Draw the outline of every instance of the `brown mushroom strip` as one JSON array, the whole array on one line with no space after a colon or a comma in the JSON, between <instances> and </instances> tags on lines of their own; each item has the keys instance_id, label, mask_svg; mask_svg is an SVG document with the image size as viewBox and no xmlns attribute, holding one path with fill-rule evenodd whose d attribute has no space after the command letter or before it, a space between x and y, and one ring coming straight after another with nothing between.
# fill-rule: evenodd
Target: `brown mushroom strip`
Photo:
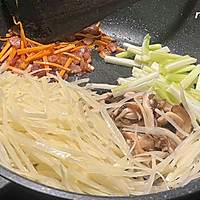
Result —
<instances>
[{"instance_id":1,"label":"brown mushroom strip","mask_svg":"<svg viewBox=\"0 0 200 200\"><path fill-rule=\"evenodd\" d=\"M166 99L162 100L157 104L157 108L159 109L163 109L166 105L166 100L164 100Z\"/></svg>"},{"instance_id":2,"label":"brown mushroom strip","mask_svg":"<svg viewBox=\"0 0 200 200\"><path fill-rule=\"evenodd\" d=\"M173 126L175 127L173 128L177 128L175 129L179 131L179 132L185 136L188 136L188 132L187 134L182 128L182 126L184 126L184 121L182 119L182 118L177 115L174 113L176 115L172 115L172 114L169 116L164 113L165 112L158 110L160 109L155 109L155 113L156 112L162 116ZM177 120L176 122L173 120ZM182 124L182 120L183 121L183 124ZM176 124L179 123L181 124Z\"/></svg>"},{"instance_id":3,"label":"brown mushroom strip","mask_svg":"<svg viewBox=\"0 0 200 200\"><path fill-rule=\"evenodd\" d=\"M172 105L166 102L166 103L163 109L165 112L171 111L172 107Z\"/></svg>"},{"instance_id":4,"label":"brown mushroom strip","mask_svg":"<svg viewBox=\"0 0 200 200\"><path fill-rule=\"evenodd\" d=\"M134 111L140 114L141 118L142 117L142 113L141 110L138 105L134 102L127 102L126 104L125 102L125 107L129 108L133 111Z\"/></svg>"},{"instance_id":5,"label":"brown mushroom strip","mask_svg":"<svg viewBox=\"0 0 200 200\"><path fill-rule=\"evenodd\" d=\"M183 130L184 131L189 134L190 133L192 129L191 120L187 112L183 107L179 105L176 105L172 107L172 112L176 114L183 119L184 122L182 126L181 127ZM175 133L182 139L183 139L186 137L178 131Z\"/></svg>"},{"instance_id":6,"label":"brown mushroom strip","mask_svg":"<svg viewBox=\"0 0 200 200\"><path fill-rule=\"evenodd\" d=\"M121 113L114 119L116 120L120 120L118 119L122 118L128 113L132 112L132 110L128 108L124 108L126 109L122 109Z\"/></svg>"},{"instance_id":7,"label":"brown mushroom strip","mask_svg":"<svg viewBox=\"0 0 200 200\"><path fill-rule=\"evenodd\" d=\"M150 151L154 150L155 146L155 142L153 138L148 135L142 135L140 139L139 140L140 145L142 149L146 151Z\"/></svg>"},{"instance_id":8,"label":"brown mushroom strip","mask_svg":"<svg viewBox=\"0 0 200 200\"><path fill-rule=\"evenodd\" d=\"M176 114L172 112L167 112L166 115L172 119L179 127L181 127L185 124L184 123L183 119ZM168 122L168 120L163 116L161 116L157 119L158 125L165 126Z\"/></svg>"}]
</instances>

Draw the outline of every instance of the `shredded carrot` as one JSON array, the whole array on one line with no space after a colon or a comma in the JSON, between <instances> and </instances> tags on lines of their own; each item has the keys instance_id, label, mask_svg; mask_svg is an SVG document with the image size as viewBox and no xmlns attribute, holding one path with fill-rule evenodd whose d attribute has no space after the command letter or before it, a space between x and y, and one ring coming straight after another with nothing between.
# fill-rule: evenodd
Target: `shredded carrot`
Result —
<instances>
[{"instance_id":1,"label":"shredded carrot","mask_svg":"<svg viewBox=\"0 0 200 200\"><path fill-rule=\"evenodd\" d=\"M21 22L19 21L20 22L16 22L15 17L13 17L13 22L14 20L15 25L19 25L20 27L20 34L21 38L24 43L24 46L26 49L27 45L27 40L26 39L24 30Z\"/></svg>"},{"instance_id":2,"label":"shredded carrot","mask_svg":"<svg viewBox=\"0 0 200 200\"><path fill-rule=\"evenodd\" d=\"M95 40L94 43L95 45L100 46L107 46L108 43L105 42L100 40Z\"/></svg>"},{"instance_id":3,"label":"shredded carrot","mask_svg":"<svg viewBox=\"0 0 200 200\"><path fill-rule=\"evenodd\" d=\"M63 77L66 71L67 70L62 69L59 74L61 78Z\"/></svg>"},{"instance_id":4,"label":"shredded carrot","mask_svg":"<svg viewBox=\"0 0 200 200\"><path fill-rule=\"evenodd\" d=\"M99 21L96 25L100 32L99 35L93 35L88 33L86 34L80 32L75 34L83 39L77 39L72 42L62 42L45 45L33 40L26 38L24 30L20 21L16 22L15 18L13 17L14 23L19 26L20 30L21 41L20 45L20 49L16 49L16 47L11 45L8 38L14 36L8 32L5 39L0 37L0 41L7 41L0 53L0 62L6 61L7 65L9 66L8 69L12 70L12 72L20 74L20 75L24 73L26 68L31 64L36 64L43 65L46 73L50 72L50 66L56 67L60 69L60 76L62 77L71 70L69 67L73 61L75 62L76 60L81 61L81 58L72 53L86 47L90 49L94 49L95 45L104 47L108 45L112 41L116 41L115 39L105 35L101 31L103 31L99 28L101 23ZM57 54L66 55L68 58L66 63L64 66L55 62L48 62L48 56ZM20 62L24 61L20 67L16 66L11 66L13 59L17 56ZM89 45L85 45L87 44L83 42L85 38L91 38L93 42ZM96 68L88 63L88 71L92 71ZM126 51L118 46L116 50L122 51ZM32 47L27 47L29 43Z\"/></svg>"},{"instance_id":5,"label":"shredded carrot","mask_svg":"<svg viewBox=\"0 0 200 200\"><path fill-rule=\"evenodd\" d=\"M86 46L84 45L80 45L82 46L78 46L71 50L70 52L78 51L79 50L84 47Z\"/></svg>"},{"instance_id":6,"label":"shredded carrot","mask_svg":"<svg viewBox=\"0 0 200 200\"><path fill-rule=\"evenodd\" d=\"M90 64L88 64L88 68L92 71L94 71L95 67Z\"/></svg>"},{"instance_id":7,"label":"shredded carrot","mask_svg":"<svg viewBox=\"0 0 200 200\"><path fill-rule=\"evenodd\" d=\"M22 69L25 69L29 64L29 62L23 62L21 66Z\"/></svg>"},{"instance_id":8,"label":"shredded carrot","mask_svg":"<svg viewBox=\"0 0 200 200\"><path fill-rule=\"evenodd\" d=\"M94 45L87 45L88 48L93 49L95 48Z\"/></svg>"},{"instance_id":9,"label":"shredded carrot","mask_svg":"<svg viewBox=\"0 0 200 200\"><path fill-rule=\"evenodd\" d=\"M58 49L63 48L67 46L66 44L60 44L62 45L55 46L54 49Z\"/></svg>"},{"instance_id":10,"label":"shredded carrot","mask_svg":"<svg viewBox=\"0 0 200 200\"><path fill-rule=\"evenodd\" d=\"M66 63L64 67L66 69L62 69L60 72L60 76L63 77L65 73L67 68L69 68L69 67L72 62L72 58L69 58Z\"/></svg>"},{"instance_id":11,"label":"shredded carrot","mask_svg":"<svg viewBox=\"0 0 200 200\"><path fill-rule=\"evenodd\" d=\"M72 58L69 58L64 66L64 68L68 68L72 62Z\"/></svg>"},{"instance_id":12,"label":"shredded carrot","mask_svg":"<svg viewBox=\"0 0 200 200\"><path fill-rule=\"evenodd\" d=\"M6 61L7 65L10 65L11 61L12 61L16 54L16 48L14 46L10 48L12 48L12 50L9 56Z\"/></svg>"},{"instance_id":13,"label":"shredded carrot","mask_svg":"<svg viewBox=\"0 0 200 200\"><path fill-rule=\"evenodd\" d=\"M21 60L24 61L25 61L25 54L21 54ZM24 43L21 39L21 49L24 49Z\"/></svg>"},{"instance_id":14,"label":"shredded carrot","mask_svg":"<svg viewBox=\"0 0 200 200\"><path fill-rule=\"evenodd\" d=\"M6 36L8 38L12 36L10 33L7 33Z\"/></svg>"},{"instance_id":15,"label":"shredded carrot","mask_svg":"<svg viewBox=\"0 0 200 200\"><path fill-rule=\"evenodd\" d=\"M1 38L0 36L0 41L3 41L4 42L8 40L8 38Z\"/></svg>"},{"instance_id":16,"label":"shredded carrot","mask_svg":"<svg viewBox=\"0 0 200 200\"><path fill-rule=\"evenodd\" d=\"M52 51L50 50L42 50L44 51L39 51L39 52L26 59L26 62L31 62L29 61L37 60L45 56L52 54Z\"/></svg>"},{"instance_id":17,"label":"shredded carrot","mask_svg":"<svg viewBox=\"0 0 200 200\"><path fill-rule=\"evenodd\" d=\"M65 52L62 54L68 55L68 56L73 58L79 61L82 60L80 58L73 54L71 53Z\"/></svg>"},{"instance_id":18,"label":"shredded carrot","mask_svg":"<svg viewBox=\"0 0 200 200\"><path fill-rule=\"evenodd\" d=\"M66 71L70 71L70 69L69 68L65 68L65 67L59 64L49 62L45 62L35 61L32 63L37 64L44 65L48 65L60 68L66 70Z\"/></svg>"},{"instance_id":19,"label":"shredded carrot","mask_svg":"<svg viewBox=\"0 0 200 200\"><path fill-rule=\"evenodd\" d=\"M12 47L1 57L0 62L2 62L9 56L12 51Z\"/></svg>"},{"instance_id":20,"label":"shredded carrot","mask_svg":"<svg viewBox=\"0 0 200 200\"><path fill-rule=\"evenodd\" d=\"M34 55L36 54L32 52L32 54L31 52L21 66L22 69L25 69L29 64L30 63L26 60L28 59Z\"/></svg>"},{"instance_id":21,"label":"shredded carrot","mask_svg":"<svg viewBox=\"0 0 200 200\"><path fill-rule=\"evenodd\" d=\"M43 59L44 62L48 62L48 60L47 56L44 56ZM44 65L44 66L47 70L49 67L49 65ZM49 73L49 70L44 71L47 73L45 74Z\"/></svg>"},{"instance_id":22,"label":"shredded carrot","mask_svg":"<svg viewBox=\"0 0 200 200\"><path fill-rule=\"evenodd\" d=\"M61 52L69 51L75 47L75 45L73 44L69 44L69 45L63 48L59 49L54 52L54 54L63 53Z\"/></svg>"},{"instance_id":23,"label":"shredded carrot","mask_svg":"<svg viewBox=\"0 0 200 200\"><path fill-rule=\"evenodd\" d=\"M0 53L0 60L2 57L9 48L11 45L8 41L6 44L7 45L5 45Z\"/></svg>"},{"instance_id":24,"label":"shredded carrot","mask_svg":"<svg viewBox=\"0 0 200 200\"><path fill-rule=\"evenodd\" d=\"M121 48L118 46L117 45L117 50L124 52L127 51L125 49Z\"/></svg>"},{"instance_id":25,"label":"shredded carrot","mask_svg":"<svg viewBox=\"0 0 200 200\"><path fill-rule=\"evenodd\" d=\"M58 44L63 45L69 45L71 43L65 42L61 42Z\"/></svg>"},{"instance_id":26,"label":"shredded carrot","mask_svg":"<svg viewBox=\"0 0 200 200\"><path fill-rule=\"evenodd\" d=\"M45 45L28 48L20 49L17 50L17 54L19 55L27 53L30 53L36 51L42 50L49 49L55 46L55 44L51 44L49 45Z\"/></svg>"},{"instance_id":27,"label":"shredded carrot","mask_svg":"<svg viewBox=\"0 0 200 200\"><path fill-rule=\"evenodd\" d=\"M106 40L115 41L117 40L108 36L102 36L101 39Z\"/></svg>"},{"instance_id":28,"label":"shredded carrot","mask_svg":"<svg viewBox=\"0 0 200 200\"><path fill-rule=\"evenodd\" d=\"M101 22L100 21L95 25L98 27L100 27Z\"/></svg>"},{"instance_id":29,"label":"shredded carrot","mask_svg":"<svg viewBox=\"0 0 200 200\"><path fill-rule=\"evenodd\" d=\"M28 38L26 38L27 41L33 44L40 46L44 45L42 44Z\"/></svg>"}]
</instances>

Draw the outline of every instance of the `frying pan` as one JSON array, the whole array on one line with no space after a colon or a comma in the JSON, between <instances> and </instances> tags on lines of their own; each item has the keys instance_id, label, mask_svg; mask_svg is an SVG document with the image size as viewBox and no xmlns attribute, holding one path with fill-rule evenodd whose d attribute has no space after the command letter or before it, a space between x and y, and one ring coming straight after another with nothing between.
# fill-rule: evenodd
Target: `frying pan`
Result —
<instances>
[{"instance_id":1,"label":"frying pan","mask_svg":"<svg viewBox=\"0 0 200 200\"><path fill-rule=\"evenodd\" d=\"M195 19L195 14L200 11L200 0L142 0L141 1L123 9L119 12L102 20L102 28L107 35L115 37L117 40L119 45L125 41L130 42L136 45L141 45L144 36L149 32L152 37L151 43L161 43L164 45L168 45L171 50L175 53L184 54L182 55L188 54L200 60L200 16ZM35 197L40 194L45 199L84 199L88 200L95 199L99 199L103 200L109 197L100 197L89 195L78 194L60 190L43 185L27 179L10 171L2 166L0 166L0 175L6 179L12 182L12 183L5 181L5 184L12 186L13 183L24 190L30 190ZM95 71L84 76L89 77L91 82L99 83L100 82L114 84L119 76L128 77L131 73L131 69L114 65L105 64L95 51L93 54L93 64L96 68ZM110 199L126 199L149 200L153 199L157 200L172 199L186 199L191 198L196 193L200 192L200 180L194 180L186 186L168 191L156 193L156 194L145 195L132 197L125 197L109 198ZM2 13L0 13L0 35L4 35L9 27L9 22L4 18Z\"/></svg>"}]
</instances>

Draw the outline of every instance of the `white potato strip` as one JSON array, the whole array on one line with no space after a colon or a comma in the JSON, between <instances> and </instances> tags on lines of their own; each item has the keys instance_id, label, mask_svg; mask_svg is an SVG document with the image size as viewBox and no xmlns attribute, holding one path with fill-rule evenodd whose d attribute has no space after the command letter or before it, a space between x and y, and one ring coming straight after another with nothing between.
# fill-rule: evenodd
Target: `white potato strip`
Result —
<instances>
[{"instance_id":1,"label":"white potato strip","mask_svg":"<svg viewBox=\"0 0 200 200\"><path fill-rule=\"evenodd\" d=\"M105 107L97 102L85 88L81 88L75 83L68 83L64 81L59 82L59 77L57 83L48 83L49 79L45 77L40 79L34 78L25 72L23 76L19 77L15 74L6 71L0 78L0 83L2 87L1 93L0 114L1 123L0 128L1 132L0 136L0 140L2 144L1 155L5 157L5 162L0 162L5 166L9 167L9 162L12 162L12 170L34 180L51 186L78 192L83 193L94 193L100 195L127 195L135 193L134 189L135 181L132 185L132 177L139 176L149 175L149 172L141 170L138 174L134 169L126 170L136 163L136 167L139 167L137 161L129 154L128 159L123 159L129 151L129 148L120 132L114 124L108 114ZM107 166L112 173L103 174L98 170L98 166ZM93 173L88 173L88 166L94 169ZM115 164L120 166L118 174L114 169L116 168Z\"/></svg>"},{"instance_id":2,"label":"white potato strip","mask_svg":"<svg viewBox=\"0 0 200 200\"><path fill-rule=\"evenodd\" d=\"M26 165L27 169L32 173L38 174L37 173L37 172L35 168L34 168L32 163L31 163L29 159L25 154L18 144L14 139L9 138L9 142L10 140L13 145L15 149L18 153L23 161Z\"/></svg>"},{"instance_id":3,"label":"white potato strip","mask_svg":"<svg viewBox=\"0 0 200 200\"><path fill-rule=\"evenodd\" d=\"M131 155L137 140L129 147L122 135L110 117L105 106L97 102L95 98L99 96L93 93L86 87L80 87L76 84L85 84L87 80L80 80L70 83L64 81L58 76L49 75L40 79L36 77L32 77L26 72L20 77L10 72L4 72L0 77L0 156L2 156L0 163L12 170L26 177L41 183L57 188L74 192L109 196L138 195L149 193L183 185L194 178L199 177L200 147L200 142L197 142L200 137L200 129L193 130L184 141L170 131L159 127L153 127L129 126L123 129L132 132L137 139L137 133L142 133L146 132L156 135L164 135L170 138L179 145L169 156L166 152L148 152L138 155ZM111 109L123 104L133 98L137 97L138 93L135 95L125 98L116 104L109 104ZM58 82L48 83L50 78L55 78ZM186 152L191 148L197 148L196 151ZM152 163L152 165L147 165L147 163Z\"/></svg>"},{"instance_id":4,"label":"white potato strip","mask_svg":"<svg viewBox=\"0 0 200 200\"><path fill-rule=\"evenodd\" d=\"M6 150L3 145L0 139L0 158L3 165L9 168L11 168L11 161L6 151Z\"/></svg>"},{"instance_id":5,"label":"white potato strip","mask_svg":"<svg viewBox=\"0 0 200 200\"><path fill-rule=\"evenodd\" d=\"M12 160L14 165L16 165L16 167L17 167L22 171L26 171L26 169L23 165L21 161L17 155L15 151L11 145L11 144L5 136L0 132L0 139L4 146L4 147L8 153L9 157L11 157Z\"/></svg>"},{"instance_id":6,"label":"white potato strip","mask_svg":"<svg viewBox=\"0 0 200 200\"><path fill-rule=\"evenodd\" d=\"M142 113L142 114L144 121L145 126L148 127L148 119L145 111L143 107L139 101L135 98L134 99L136 103L139 107ZM148 129L147 132L145 133L148 133Z\"/></svg>"},{"instance_id":7,"label":"white potato strip","mask_svg":"<svg viewBox=\"0 0 200 200\"><path fill-rule=\"evenodd\" d=\"M39 72L44 71L48 71L52 69L53 68L41 68L43 69L39 69L31 72L28 74L32 75Z\"/></svg>"}]
</instances>

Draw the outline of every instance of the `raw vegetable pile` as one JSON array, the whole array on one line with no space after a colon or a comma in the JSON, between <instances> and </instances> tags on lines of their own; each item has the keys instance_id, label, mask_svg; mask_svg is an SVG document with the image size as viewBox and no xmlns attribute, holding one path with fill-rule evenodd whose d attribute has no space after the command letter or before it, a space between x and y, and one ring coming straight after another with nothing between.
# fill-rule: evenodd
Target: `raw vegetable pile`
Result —
<instances>
[{"instance_id":1,"label":"raw vegetable pile","mask_svg":"<svg viewBox=\"0 0 200 200\"><path fill-rule=\"evenodd\" d=\"M197 59L187 56L169 53L169 47L163 47L159 44L150 45L150 35L146 36L141 47L126 43L127 51L117 54L116 57L106 56L112 52L106 44L101 46L99 51L106 62L133 67L133 77L118 79L119 86L103 84L87 84L83 88L77 85L81 83L85 83L89 80L83 79L70 83L62 79L64 75L61 70L70 71L69 60L78 58L71 52L66 52L61 50L71 48L77 50L76 43L41 45L25 37L21 23L18 23L21 27L21 35L20 48L13 51L14 48L6 37L6 43L0 54L1 63L0 90L0 164L24 176L41 183L65 190L80 193L113 196L148 194L186 185L190 181L200 177L200 131L198 122L200 118L200 82L199 78L200 66L195 64ZM31 72L28 64L26 70L10 65L16 55L25 66L28 58L37 58L33 63L44 67ZM48 51L67 53L67 60L65 64L51 63L45 61L44 54L48 57ZM183 111L190 125L188 132L180 126L172 115L178 114L179 110ZM111 94L100 95L95 92L95 88L111 89ZM174 132L169 128L156 126L163 121L171 124ZM60 70L57 66L53 73L46 73L55 64L61 65ZM31 76L43 70L46 76ZM167 104L170 109L171 115L164 110ZM137 112L129 114L129 110L135 107ZM154 145L147 149L146 140ZM37 46L31 47L26 46L26 41ZM178 116L182 124L186 118ZM139 119L135 124L135 116ZM142 118L143 124L138 124ZM162 120L156 122L160 116ZM52 78L57 81L50 82Z\"/></svg>"},{"instance_id":2,"label":"raw vegetable pile","mask_svg":"<svg viewBox=\"0 0 200 200\"><path fill-rule=\"evenodd\" d=\"M119 78L118 81L120 85L112 88L112 92L115 97L119 96L129 91L141 91L152 90L156 92L156 97L159 99L166 99L169 103L174 104L178 104L182 103L192 118L192 122L194 127L199 127L197 122L200 118L200 65L196 65L197 59L189 56L189 55L182 56L180 55L170 53L170 49L166 46L162 48L161 44L156 44L150 45L150 37L148 34L144 39L142 47L135 46L131 44L125 43L122 46L127 47L127 51L117 54L116 57L110 56L105 57L105 61L110 63L117 64L125 66L133 67L132 73L132 77L126 78ZM184 98L181 98L181 94L184 94ZM133 59L129 57L135 57Z\"/></svg>"},{"instance_id":3,"label":"raw vegetable pile","mask_svg":"<svg viewBox=\"0 0 200 200\"><path fill-rule=\"evenodd\" d=\"M91 50L94 49L98 51L100 56L104 58L107 55L111 55L112 52L118 51L125 51L122 49L114 43L112 42L116 40L105 35L99 27L100 26L100 22L95 25L86 28L80 32L68 37L66 42L58 42L45 45L32 40L26 37L21 22L16 22L14 18L15 25L7 32L9 32L4 39L0 38L0 40L5 42L0 53L0 72L7 70L9 70L20 75L21 75L26 71L30 72L34 75L40 77L44 76L49 73L55 75L57 71L63 79L67 80L69 75L74 75L81 76L86 73L92 71L96 68L91 65L92 61L91 54ZM6 65L4 64L6 61Z\"/></svg>"}]
</instances>

